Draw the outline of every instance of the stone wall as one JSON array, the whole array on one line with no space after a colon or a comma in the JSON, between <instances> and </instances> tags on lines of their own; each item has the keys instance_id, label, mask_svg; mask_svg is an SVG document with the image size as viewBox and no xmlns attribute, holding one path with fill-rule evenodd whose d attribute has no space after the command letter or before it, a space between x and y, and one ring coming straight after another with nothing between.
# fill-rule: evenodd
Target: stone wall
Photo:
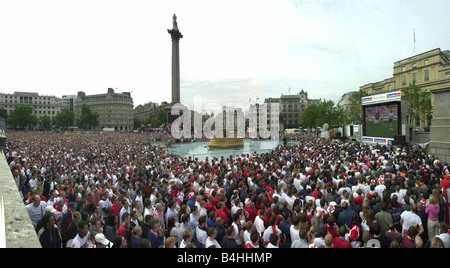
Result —
<instances>
[{"instance_id":1,"label":"stone wall","mask_svg":"<svg viewBox=\"0 0 450 268\"><path fill-rule=\"evenodd\" d=\"M24 204L14 180L6 160L5 156L2 151L0 154L0 195L2 195L4 199L6 244L6 248L41 248L41 246Z\"/></svg>"},{"instance_id":2,"label":"stone wall","mask_svg":"<svg viewBox=\"0 0 450 268\"><path fill-rule=\"evenodd\" d=\"M432 120L432 124L430 128L430 153L437 155L441 161L450 161L450 106L448 102L450 99L450 87L432 91L434 95L435 102L434 115Z\"/></svg>"}]
</instances>

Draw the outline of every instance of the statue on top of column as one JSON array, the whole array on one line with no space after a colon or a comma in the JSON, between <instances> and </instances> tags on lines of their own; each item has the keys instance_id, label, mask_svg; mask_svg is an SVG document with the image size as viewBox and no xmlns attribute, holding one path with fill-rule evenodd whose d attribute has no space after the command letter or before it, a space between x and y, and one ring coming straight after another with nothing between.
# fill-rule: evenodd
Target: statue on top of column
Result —
<instances>
[{"instance_id":1,"label":"statue on top of column","mask_svg":"<svg viewBox=\"0 0 450 268\"><path fill-rule=\"evenodd\" d=\"M178 30L178 27L176 19L177 19L176 14L174 14L173 17L173 30Z\"/></svg>"}]
</instances>

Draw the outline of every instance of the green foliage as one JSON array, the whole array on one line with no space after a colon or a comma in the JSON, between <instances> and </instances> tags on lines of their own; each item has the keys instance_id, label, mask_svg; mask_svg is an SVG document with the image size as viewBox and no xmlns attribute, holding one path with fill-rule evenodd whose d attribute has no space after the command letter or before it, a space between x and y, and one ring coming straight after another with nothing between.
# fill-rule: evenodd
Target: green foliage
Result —
<instances>
[{"instance_id":1,"label":"green foliage","mask_svg":"<svg viewBox=\"0 0 450 268\"><path fill-rule=\"evenodd\" d=\"M93 112L88 104L83 103L81 109L81 114L77 121L77 124L79 128L83 129L94 128L98 126L99 122L99 115L97 112Z\"/></svg>"},{"instance_id":2,"label":"green foliage","mask_svg":"<svg viewBox=\"0 0 450 268\"><path fill-rule=\"evenodd\" d=\"M49 115L45 115L39 118L39 125L41 129L43 129L48 130L52 128L52 120Z\"/></svg>"},{"instance_id":3,"label":"green foliage","mask_svg":"<svg viewBox=\"0 0 450 268\"><path fill-rule=\"evenodd\" d=\"M308 105L306 109L303 111L302 116L302 126L308 128L315 127L317 126L316 121L316 116L315 116L317 112L317 104L310 104L312 105Z\"/></svg>"},{"instance_id":4,"label":"green foliage","mask_svg":"<svg viewBox=\"0 0 450 268\"><path fill-rule=\"evenodd\" d=\"M134 117L133 122L133 128L136 129L140 128L142 126L142 122L136 117Z\"/></svg>"},{"instance_id":5,"label":"green foliage","mask_svg":"<svg viewBox=\"0 0 450 268\"><path fill-rule=\"evenodd\" d=\"M68 108L64 108L62 111L55 116L53 118L53 123L56 127L63 128L67 128L73 125L74 120L75 116L74 112L70 111L70 109Z\"/></svg>"},{"instance_id":6,"label":"green foliage","mask_svg":"<svg viewBox=\"0 0 450 268\"><path fill-rule=\"evenodd\" d=\"M302 115L302 125L305 127L322 127L326 123L331 127L339 126L343 124L345 120L345 116L344 111L342 108L335 106L334 101L328 100L330 101L322 102L319 104L315 104L309 105L305 110Z\"/></svg>"},{"instance_id":7,"label":"green foliage","mask_svg":"<svg viewBox=\"0 0 450 268\"><path fill-rule=\"evenodd\" d=\"M168 122L167 121L167 113L163 108L159 108L157 114L155 117L151 117L146 120L145 123L147 125L149 124L154 128L158 127L164 123Z\"/></svg>"},{"instance_id":8,"label":"green foliage","mask_svg":"<svg viewBox=\"0 0 450 268\"><path fill-rule=\"evenodd\" d=\"M430 93L424 91L418 86L417 86L414 81L412 85L411 83L407 88L402 89L402 95L408 102L408 111L409 115L410 123L413 124L413 120L418 116L422 118L426 117L429 118L432 116L433 108L431 102Z\"/></svg>"},{"instance_id":9,"label":"green foliage","mask_svg":"<svg viewBox=\"0 0 450 268\"><path fill-rule=\"evenodd\" d=\"M38 119L37 119L36 115L33 114L33 108L30 106L20 105L15 107L15 109L11 111L9 115L7 120L7 124L13 127L26 128L24 127L34 126L38 123Z\"/></svg>"},{"instance_id":10,"label":"green foliage","mask_svg":"<svg viewBox=\"0 0 450 268\"><path fill-rule=\"evenodd\" d=\"M362 103L362 98L367 96L370 94L366 91L360 89L359 91L351 95L350 94L349 100L350 104L346 110L344 111L345 115L345 123L343 124L356 123L362 123L363 121L363 116L361 107Z\"/></svg>"}]
</instances>

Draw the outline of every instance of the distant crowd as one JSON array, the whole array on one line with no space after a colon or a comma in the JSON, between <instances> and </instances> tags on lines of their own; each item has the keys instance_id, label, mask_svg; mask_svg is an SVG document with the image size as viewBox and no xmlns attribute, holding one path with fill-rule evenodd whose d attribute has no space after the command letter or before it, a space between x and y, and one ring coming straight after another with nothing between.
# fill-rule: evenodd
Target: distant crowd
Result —
<instances>
[{"instance_id":1,"label":"distant crowd","mask_svg":"<svg viewBox=\"0 0 450 268\"><path fill-rule=\"evenodd\" d=\"M140 133L108 133L85 135L65 135L45 133L12 132L7 134L5 154L10 168L42 247L47 248L258 248L450 248L449 221L449 191L450 173L448 165L421 148L368 145L355 142L341 142L318 138L296 137L298 144L286 146L282 143L270 153L257 153L201 160L181 157L170 153L156 143L148 143L149 139L160 139L170 137L168 128L156 131Z\"/></svg>"}]
</instances>

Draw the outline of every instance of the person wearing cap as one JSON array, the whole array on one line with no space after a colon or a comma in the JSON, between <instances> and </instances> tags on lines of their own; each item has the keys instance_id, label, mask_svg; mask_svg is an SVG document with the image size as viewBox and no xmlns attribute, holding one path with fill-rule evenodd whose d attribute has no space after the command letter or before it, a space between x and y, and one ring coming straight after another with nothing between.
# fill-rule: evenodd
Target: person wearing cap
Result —
<instances>
[{"instance_id":1,"label":"person wearing cap","mask_svg":"<svg viewBox=\"0 0 450 268\"><path fill-rule=\"evenodd\" d=\"M45 209L45 215L50 214L53 216L54 216L57 211L56 210L53 206L47 206ZM38 221L36 225L36 231L39 232L41 228L43 228L45 226L43 222L43 218ZM55 221L56 223L56 219L55 217Z\"/></svg>"},{"instance_id":2,"label":"person wearing cap","mask_svg":"<svg viewBox=\"0 0 450 268\"><path fill-rule=\"evenodd\" d=\"M361 247L361 243L360 239L361 229L358 225L354 225L351 229L348 235L350 244L351 244L352 248L359 248Z\"/></svg>"},{"instance_id":3,"label":"person wearing cap","mask_svg":"<svg viewBox=\"0 0 450 268\"><path fill-rule=\"evenodd\" d=\"M112 248L114 244L107 239L106 238L103 233L97 233L95 236L96 248Z\"/></svg>"}]
</instances>

